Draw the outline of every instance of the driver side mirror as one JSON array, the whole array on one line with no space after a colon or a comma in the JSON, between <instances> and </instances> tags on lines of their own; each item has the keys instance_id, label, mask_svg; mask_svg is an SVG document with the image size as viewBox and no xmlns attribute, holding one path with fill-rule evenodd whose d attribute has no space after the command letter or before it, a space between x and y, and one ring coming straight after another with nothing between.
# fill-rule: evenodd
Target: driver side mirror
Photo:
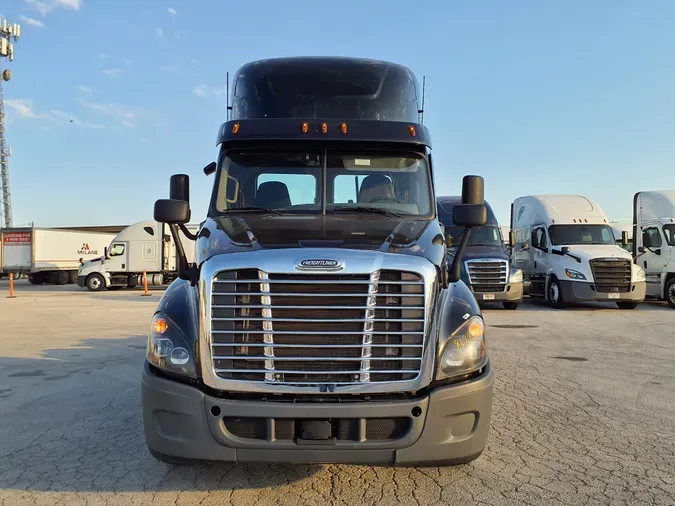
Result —
<instances>
[{"instance_id":1,"label":"driver side mirror","mask_svg":"<svg viewBox=\"0 0 675 506\"><path fill-rule=\"evenodd\" d=\"M459 281L461 273L461 264L464 250L469 240L471 228L482 226L486 224L487 220L487 210L484 201L484 179L479 176L466 176L463 178L462 191L462 203L457 205L453 209L453 221L455 226L462 227L466 229L458 246L448 276L448 283Z\"/></svg>"},{"instance_id":2,"label":"driver side mirror","mask_svg":"<svg viewBox=\"0 0 675 506\"><path fill-rule=\"evenodd\" d=\"M511 230L509 232L509 245L512 249L515 246L516 242L516 236L515 231Z\"/></svg>"},{"instance_id":3,"label":"driver side mirror","mask_svg":"<svg viewBox=\"0 0 675 506\"><path fill-rule=\"evenodd\" d=\"M621 243L623 247L629 246L628 245L628 232L624 231L622 231L621 236Z\"/></svg>"}]
</instances>

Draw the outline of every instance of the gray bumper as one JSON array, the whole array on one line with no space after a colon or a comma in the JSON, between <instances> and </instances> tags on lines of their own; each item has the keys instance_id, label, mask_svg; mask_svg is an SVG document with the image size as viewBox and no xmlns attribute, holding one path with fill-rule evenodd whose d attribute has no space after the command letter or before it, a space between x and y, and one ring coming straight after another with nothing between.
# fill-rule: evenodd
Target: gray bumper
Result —
<instances>
[{"instance_id":1,"label":"gray bumper","mask_svg":"<svg viewBox=\"0 0 675 506\"><path fill-rule=\"evenodd\" d=\"M491 421L493 377L490 363L479 378L458 385L439 387L425 396L412 400L341 403L295 403L253 400L249 401L224 399L207 395L197 388L158 377L145 364L142 380L142 397L145 434L148 448L156 453L185 459L245 462L331 463L424 465L455 464L469 461L480 455L486 445ZM359 437L350 440L340 438L324 441L312 441L274 437L276 424L294 419L296 424L303 420L358 420L362 428L366 427L367 419L408 418L407 430L395 439L368 440L366 428L359 431ZM262 418L267 431L258 439L236 436L226 428L225 417L229 419Z\"/></svg>"},{"instance_id":2,"label":"gray bumper","mask_svg":"<svg viewBox=\"0 0 675 506\"><path fill-rule=\"evenodd\" d=\"M501 302L505 301L512 302L522 302L523 296L523 283L516 283L512 284L508 284L505 291L495 292L473 292L476 299L479 303L484 302Z\"/></svg>"},{"instance_id":3,"label":"gray bumper","mask_svg":"<svg viewBox=\"0 0 675 506\"><path fill-rule=\"evenodd\" d=\"M604 292L597 292L594 288L593 283L580 282L564 280L560 280L560 285L564 302L583 302L587 301L606 302L628 301L641 303L640 302L644 301L646 292L646 283L642 282L632 283L630 292L625 292L612 294Z\"/></svg>"}]
</instances>

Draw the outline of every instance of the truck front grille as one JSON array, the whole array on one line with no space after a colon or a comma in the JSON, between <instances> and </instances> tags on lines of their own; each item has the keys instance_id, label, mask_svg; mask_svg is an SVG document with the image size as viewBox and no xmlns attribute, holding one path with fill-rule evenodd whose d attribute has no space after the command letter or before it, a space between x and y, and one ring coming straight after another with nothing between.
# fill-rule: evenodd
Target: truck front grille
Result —
<instances>
[{"instance_id":1,"label":"truck front grille","mask_svg":"<svg viewBox=\"0 0 675 506\"><path fill-rule=\"evenodd\" d=\"M480 293L493 292L503 292L506 288L508 273L508 262L505 260L480 259L466 261L466 267L470 283L474 292Z\"/></svg>"},{"instance_id":2,"label":"truck front grille","mask_svg":"<svg viewBox=\"0 0 675 506\"><path fill-rule=\"evenodd\" d=\"M418 274L391 270L375 271L372 275L336 274L274 274L255 269L220 271L213 280L211 305L212 355L214 370L218 377L224 379L285 384L338 384L414 380L420 373L424 343L425 315L424 281Z\"/></svg>"},{"instance_id":3,"label":"truck front grille","mask_svg":"<svg viewBox=\"0 0 675 506\"><path fill-rule=\"evenodd\" d=\"M626 293L630 291L631 287L631 261L627 259L613 258L601 258L590 260L590 264L594 278L596 291L605 293L614 292Z\"/></svg>"}]
</instances>

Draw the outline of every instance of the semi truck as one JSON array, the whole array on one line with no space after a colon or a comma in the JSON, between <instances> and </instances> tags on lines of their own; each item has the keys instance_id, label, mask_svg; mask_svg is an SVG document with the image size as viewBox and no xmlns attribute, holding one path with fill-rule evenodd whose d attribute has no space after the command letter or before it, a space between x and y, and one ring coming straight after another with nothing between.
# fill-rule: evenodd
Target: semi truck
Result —
<instances>
[{"instance_id":1,"label":"semi truck","mask_svg":"<svg viewBox=\"0 0 675 506\"><path fill-rule=\"evenodd\" d=\"M523 274L521 270L512 266L510 260L510 241L502 236L502 230L489 204L486 200L487 220L486 225L472 229L468 244L465 250L461 271L462 280L472 291L478 302L501 302L505 309L516 310L523 298ZM452 258L462 236L465 232L464 228L456 226L452 218L453 206L461 204L461 196L437 196L438 208L438 217L445 229L446 241L450 248L450 259ZM509 229L507 235L509 239L512 235Z\"/></svg>"},{"instance_id":2,"label":"semi truck","mask_svg":"<svg viewBox=\"0 0 675 506\"><path fill-rule=\"evenodd\" d=\"M549 305L555 308L564 308L568 303L599 302L615 302L620 309L635 309L645 298L646 287L644 270L632 262L631 254L616 243L614 233L602 208L594 201L587 197L579 195L532 195L517 198L512 205L511 222L515 235L515 245L512 251L512 263L523 271L525 292L532 296L545 298ZM625 245L628 236L621 234Z\"/></svg>"},{"instance_id":3,"label":"semi truck","mask_svg":"<svg viewBox=\"0 0 675 506\"><path fill-rule=\"evenodd\" d=\"M0 272L6 276L12 273L15 277L22 274L26 275L31 283L37 285L47 283L62 285L76 282L78 270L82 262L102 254L114 234L63 229L54 229L35 227L25 227L23 228L8 228L0 230Z\"/></svg>"},{"instance_id":4,"label":"semi truck","mask_svg":"<svg viewBox=\"0 0 675 506\"><path fill-rule=\"evenodd\" d=\"M104 250L102 256L87 261L79 270L76 281L80 287L85 287L91 291L99 291L107 289L132 288L143 283L142 276L146 274L148 285L157 286L171 283L177 277L177 263L176 246L166 224L148 220L131 225L116 235ZM181 238L185 241L192 241L192 246L184 248L190 262L194 261L194 232L198 230L197 225L188 225L181 233Z\"/></svg>"},{"instance_id":5,"label":"semi truck","mask_svg":"<svg viewBox=\"0 0 675 506\"><path fill-rule=\"evenodd\" d=\"M217 133L218 158L203 169L215 178L208 213L197 234L195 262L185 259L178 236L181 225L190 221L189 176L177 173L170 178L169 198L155 201L154 219L168 224L179 251L179 277L165 291L152 318L142 376L142 409L147 447L158 460L177 463L199 460L314 463L459 464L478 458L486 444L491 420L493 372L486 348L484 317L470 289L460 280L460 268L469 234L460 242L452 264L447 262L447 246L436 213L429 130L423 125L418 80L407 67L388 62L336 57L273 58L243 65L235 75L230 114ZM453 222L468 229L487 223L482 177L464 176L461 204L453 209Z\"/></svg>"},{"instance_id":6,"label":"semi truck","mask_svg":"<svg viewBox=\"0 0 675 506\"><path fill-rule=\"evenodd\" d=\"M633 255L636 263L644 269L646 275L647 297L667 301L670 307L675 309L675 190L662 190L660 191L643 191L635 193L633 201L633 222L635 228L633 234Z\"/></svg>"}]
</instances>

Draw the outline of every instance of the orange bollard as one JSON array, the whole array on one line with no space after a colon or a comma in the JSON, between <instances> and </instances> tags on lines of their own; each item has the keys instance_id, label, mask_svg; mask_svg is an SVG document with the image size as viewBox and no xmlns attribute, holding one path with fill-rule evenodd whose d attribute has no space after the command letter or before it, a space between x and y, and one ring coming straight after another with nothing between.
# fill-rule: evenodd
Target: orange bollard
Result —
<instances>
[{"instance_id":1,"label":"orange bollard","mask_svg":"<svg viewBox=\"0 0 675 506\"><path fill-rule=\"evenodd\" d=\"M9 294L7 298L17 298L14 294L14 274L10 272L9 277Z\"/></svg>"},{"instance_id":2,"label":"orange bollard","mask_svg":"<svg viewBox=\"0 0 675 506\"><path fill-rule=\"evenodd\" d=\"M151 295L148 290L147 277L147 272L148 271L144 270L143 275L143 279L144 291L143 296L149 296Z\"/></svg>"}]
</instances>

